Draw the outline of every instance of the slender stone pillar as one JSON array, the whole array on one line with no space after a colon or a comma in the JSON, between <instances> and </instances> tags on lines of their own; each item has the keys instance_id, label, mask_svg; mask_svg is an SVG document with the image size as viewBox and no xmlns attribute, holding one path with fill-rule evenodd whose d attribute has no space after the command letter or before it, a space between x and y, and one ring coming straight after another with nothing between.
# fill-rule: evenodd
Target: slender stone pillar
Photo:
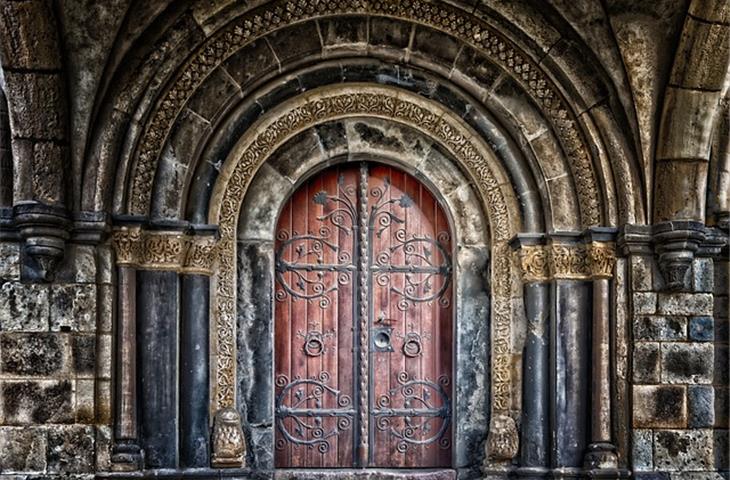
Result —
<instances>
[{"instance_id":1,"label":"slender stone pillar","mask_svg":"<svg viewBox=\"0 0 730 480\"><path fill-rule=\"evenodd\" d=\"M610 284L615 263L615 247L612 241L615 231L606 229L588 231L587 238L590 242L588 248L588 261L593 281L592 344L592 393L591 442L585 454L585 467L593 478L620 478L616 448L612 441L611 406L610 335L610 311L611 305Z\"/></svg>"},{"instance_id":2,"label":"slender stone pillar","mask_svg":"<svg viewBox=\"0 0 730 480\"><path fill-rule=\"evenodd\" d=\"M591 312L589 273L586 261L585 248L578 234L553 235L550 240L551 294L551 329L550 356L551 384L550 413L552 429L551 461L553 469L551 478L583 478L583 456L588 443L589 429L589 347L588 343Z\"/></svg>"},{"instance_id":3,"label":"slender stone pillar","mask_svg":"<svg viewBox=\"0 0 730 480\"><path fill-rule=\"evenodd\" d=\"M512 241L512 248L519 248L518 252L523 280L523 292L527 323L527 327L523 360L523 402L522 431L520 437L520 467L517 471L518 478L531 479L545 478L549 472L550 449L549 401L550 383L549 343L550 335L550 294L548 260L548 254L544 244L544 235L520 235Z\"/></svg>"},{"instance_id":4,"label":"slender stone pillar","mask_svg":"<svg viewBox=\"0 0 730 480\"><path fill-rule=\"evenodd\" d=\"M112 468L116 471L131 471L139 469L141 465L141 452L138 442L137 396L136 379L137 373L136 354L136 272L132 267L120 266L118 270L118 294L117 303L118 307L116 341L116 360L115 411L114 432L115 440L112 457Z\"/></svg>"},{"instance_id":5,"label":"slender stone pillar","mask_svg":"<svg viewBox=\"0 0 730 480\"><path fill-rule=\"evenodd\" d=\"M178 273L169 271L138 271L137 276L137 303L138 325L137 339L139 346L140 376L140 431L141 442L145 452L145 463L147 468L176 468L178 463L178 397L177 393L178 331Z\"/></svg>"},{"instance_id":6,"label":"slender stone pillar","mask_svg":"<svg viewBox=\"0 0 730 480\"><path fill-rule=\"evenodd\" d=\"M182 275L180 366L180 467L207 467L209 463L209 352L209 277L202 275Z\"/></svg>"}]
</instances>

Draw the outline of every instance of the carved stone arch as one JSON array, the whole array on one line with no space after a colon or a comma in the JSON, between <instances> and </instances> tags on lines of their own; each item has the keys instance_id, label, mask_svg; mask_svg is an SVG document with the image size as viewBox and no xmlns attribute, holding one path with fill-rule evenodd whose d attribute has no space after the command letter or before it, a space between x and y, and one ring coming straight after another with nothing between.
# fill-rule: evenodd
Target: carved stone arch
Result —
<instances>
[{"instance_id":1,"label":"carved stone arch","mask_svg":"<svg viewBox=\"0 0 730 480\"><path fill-rule=\"evenodd\" d=\"M408 21L417 18L429 27L464 42L468 47L484 54L502 66L515 83L524 88L545 113L558 136L561 146L565 150L580 195L584 213L583 225L603 223L601 209L613 201L611 195L605 203L596 196L605 189L598 184L599 176L606 185L611 184L614 173L606 155L613 153L606 146L619 144L616 137L603 139L594 136L592 141L606 144L596 148L596 154L603 157L601 171L597 172L593 164L591 148L586 146L584 127L579 126L584 121L576 116L563 93L531 58L531 54L523 53L480 18L474 17L463 22L455 20L465 13L445 4L423 4L416 2L400 5L394 10L375 4L364 7L358 4L345 2L332 11L338 15L353 14L386 15ZM255 39L267 33L273 24L259 15L256 9L233 19L227 26L215 31L195 55L175 75L170 87L149 113L149 121L141 132L138 160L134 160L134 173L130 176L140 185L132 189L138 193L150 190L138 182L150 184L153 180L156 161L168 135L171 121L178 116L194 91L221 62ZM289 19L310 20L329 13L330 4L315 15L307 5L289 12L275 2L267 6L274 14L271 21L275 22L278 14ZM635 174L631 166L615 172L621 180L620 189L633 184ZM634 211L641 206L630 206L633 193L619 192L618 201L628 205L623 208L631 218L635 217ZM147 212L147 200L141 200L142 204L136 205L132 212ZM473 31L467 32L467 22ZM596 124L602 125L596 116ZM623 159L627 155L615 155Z\"/></svg>"},{"instance_id":2,"label":"carved stone arch","mask_svg":"<svg viewBox=\"0 0 730 480\"><path fill-rule=\"evenodd\" d=\"M295 100L281 105L254 125L238 143L225 163L215 188L208 221L220 226L219 269L213 277L211 292L211 322L214 334L212 364L213 404L217 410L235 405L236 353L236 307L237 284L236 259L239 211L252 179L274 152L297 133L330 120L352 117L372 117L406 125L436 140L467 176L487 214L490 229L492 298L491 305L491 387L490 420L502 426L499 433L514 432L513 441L507 443L515 448L494 452L494 459L508 459L516 454L516 432L513 417L519 409L511 392L518 387L511 373L513 345L511 334L512 325L521 315L511 298L520 294L507 242L521 227L516 201L508 180L486 145L461 121L443 108L412 94L389 88L365 85L357 85L311 91Z\"/></svg>"}]
</instances>

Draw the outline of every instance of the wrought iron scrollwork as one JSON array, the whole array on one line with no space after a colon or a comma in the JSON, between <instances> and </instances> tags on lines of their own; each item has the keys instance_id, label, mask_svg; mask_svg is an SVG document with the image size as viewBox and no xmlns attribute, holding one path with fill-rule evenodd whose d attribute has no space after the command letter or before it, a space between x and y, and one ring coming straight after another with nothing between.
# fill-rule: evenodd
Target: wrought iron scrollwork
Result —
<instances>
[{"instance_id":1,"label":"wrought iron scrollwork","mask_svg":"<svg viewBox=\"0 0 730 480\"><path fill-rule=\"evenodd\" d=\"M400 372L397 376L398 386L390 390L385 394L378 397L376 408L372 411L377 429L388 433L399 440L396 449L402 453L408 450L409 445L428 445L438 442L439 446L445 449L450 447L450 439L446 434L451 418L451 404L445 389L451 383L447 376L440 377L437 383L425 379L421 380L410 378L407 372ZM396 426L392 420L395 416L403 418L403 428ZM393 407L396 397L402 402L403 407ZM434 422L438 424L434 431Z\"/></svg>"},{"instance_id":2,"label":"wrought iron scrollwork","mask_svg":"<svg viewBox=\"0 0 730 480\"><path fill-rule=\"evenodd\" d=\"M310 301L318 300L321 308L328 308L332 302L330 294L338 290L339 286L352 283L352 276L356 269L350 252L337 244L332 228L323 223L317 234L312 233L300 234L282 229L277 232L277 239L280 244L276 252L275 270L277 283L282 287L276 293L276 299L281 302L289 296L295 299L302 299ZM333 205L333 209L316 218L322 222L327 222L338 232L342 232L346 236L351 236L356 223L355 186L347 183L341 175L338 180L340 195L335 196L323 191L316 193L311 200L318 205ZM336 256L337 262L326 264L325 259L327 252ZM284 253L291 249L290 261L284 260ZM289 282L285 277L286 272L292 274Z\"/></svg>"},{"instance_id":3,"label":"wrought iron scrollwork","mask_svg":"<svg viewBox=\"0 0 730 480\"><path fill-rule=\"evenodd\" d=\"M351 428L355 412L352 405L351 397L327 385L330 375L326 372L321 372L319 376L307 378L295 378L292 382L284 375L277 376L275 383L278 388L282 388L276 400L275 416L277 427L283 436L276 442L276 449L283 449L287 442L312 448L316 448L320 453L326 453L331 449L330 439ZM326 428L323 419L328 417L333 417L337 419L333 426ZM329 396L337 407L331 408L325 408L325 396ZM293 419L293 432L287 428L286 419ZM286 403L291 400L291 404Z\"/></svg>"}]
</instances>

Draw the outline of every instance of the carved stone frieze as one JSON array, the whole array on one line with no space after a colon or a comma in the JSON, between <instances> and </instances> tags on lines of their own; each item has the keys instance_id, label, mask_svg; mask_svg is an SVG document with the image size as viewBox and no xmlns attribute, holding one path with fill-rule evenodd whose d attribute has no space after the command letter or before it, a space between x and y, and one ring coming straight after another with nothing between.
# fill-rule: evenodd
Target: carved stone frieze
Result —
<instances>
[{"instance_id":1,"label":"carved stone frieze","mask_svg":"<svg viewBox=\"0 0 730 480\"><path fill-rule=\"evenodd\" d=\"M584 244L573 244L569 245L559 244L553 244L549 246L551 278L556 279L577 279L582 280L591 278L590 267L587 256L587 250Z\"/></svg>"},{"instance_id":2,"label":"carved stone frieze","mask_svg":"<svg viewBox=\"0 0 730 480\"><path fill-rule=\"evenodd\" d=\"M211 274L215 258L215 240L211 237L202 237L187 235L179 232L145 231L137 227L119 229L113 232L112 240L116 255L118 265L131 266L137 268L153 270L172 270L184 273L196 273L206 275Z\"/></svg>"},{"instance_id":3,"label":"carved stone frieze","mask_svg":"<svg viewBox=\"0 0 730 480\"><path fill-rule=\"evenodd\" d=\"M170 87L157 103L144 130L136 155L129 209L131 213L145 214L148 209L158 159L175 119L206 77L224 61L245 46L282 26L322 16L338 14L358 14L383 15L425 25L445 32L483 52L519 82L542 109L563 144L578 192L583 226L600 224L599 191L589 152L573 112L566 104L556 85L529 56L484 21L473 16L464 22L461 10L446 3L433 3L421 0L364 2L360 0L333 0L325 3L315 0L279 0L269 4L265 12L254 10L236 19L210 37L170 83ZM439 137L447 141L456 130L440 120L438 116L426 111L420 111L421 119L425 124L440 127ZM391 98L389 113L395 116L411 114L396 108L397 101ZM332 108L323 103L308 113L315 116ZM302 119L292 111L292 116L282 119L282 123L298 122ZM377 103L376 99L367 96L366 101ZM255 148L248 153L255 156L259 154ZM464 155L469 155L469 147L465 145ZM340 98L339 102L348 102L348 98ZM400 103L399 108L410 107Z\"/></svg>"}]
</instances>

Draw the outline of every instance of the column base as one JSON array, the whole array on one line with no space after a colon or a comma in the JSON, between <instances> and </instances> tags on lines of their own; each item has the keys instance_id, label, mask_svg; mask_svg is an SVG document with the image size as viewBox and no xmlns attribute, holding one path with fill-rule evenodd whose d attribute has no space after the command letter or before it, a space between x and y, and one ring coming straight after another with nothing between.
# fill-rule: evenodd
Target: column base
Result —
<instances>
[{"instance_id":1,"label":"column base","mask_svg":"<svg viewBox=\"0 0 730 480\"><path fill-rule=\"evenodd\" d=\"M544 467L519 467L515 472L517 478L524 479L535 480L548 478L551 472L551 469Z\"/></svg>"},{"instance_id":2,"label":"column base","mask_svg":"<svg viewBox=\"0 0 730 480\"><path fill-rule=\"evenodd\" d=\"M135 442L125 442L121 441L113 445L111 459L111 470L114 472L127 472L138 471L142 469L144 456L143 451Z\"/></svg>"},{"instance_id":3,"label":"column base","mask_svg":"<svg viewBox=\"0 0 730 480\"><path fill-rule=\"evenodd\" d=\"M615 446L607 442L597 442L589 445L584 456L584 466L587 471L600 470L614 470L618 468L618 459Z\"/></svg>"}]
</instances>

